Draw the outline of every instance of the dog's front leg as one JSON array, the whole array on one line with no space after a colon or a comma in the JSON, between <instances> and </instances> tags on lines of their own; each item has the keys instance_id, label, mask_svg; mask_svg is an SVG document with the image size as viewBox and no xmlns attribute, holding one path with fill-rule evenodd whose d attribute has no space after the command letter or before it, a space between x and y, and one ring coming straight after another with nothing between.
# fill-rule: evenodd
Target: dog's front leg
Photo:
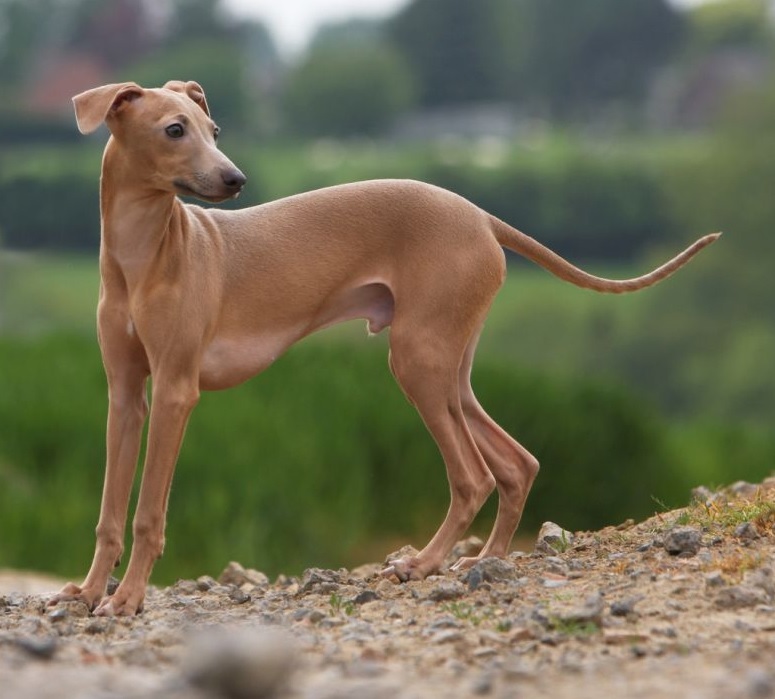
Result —
<instances>
[{"instance_id":1,"label":"dog's front leg","mask_svg":"<svg viewBox=\"0 0 775 699\"><path fill-rule=\"evenodd\" d=\"M154 382L147 450L141 487L133 525L133 546L128 566L123 580L113 595L104 599L94 612L98 615L132 615L141 611L147 583L154 563L163 553L167 505L174 469L189 416L199 399L198 378L177 378L171 381L154 373Z\"/></svg>"},{"instance_id":2,"label":"dog's front leg","mask_svg":"<svg viewBox=\"0 0 775 699\"><path fill-rule=\"evenodd\" d=\"M105 594L110 573L118 563L123 551L123 543L129 498L139 455L142 431L148 410L146 394L146 381L148 372L140 365L130 365L126 362L115 368L105 354L109 391L109 405L107 427L107 454L105 475L99 520L96 530L96 546L92 565L82 585L68 584L49 601L50 606L66 600L81 600L92 610Z\"/></svg>"}]
</instances>

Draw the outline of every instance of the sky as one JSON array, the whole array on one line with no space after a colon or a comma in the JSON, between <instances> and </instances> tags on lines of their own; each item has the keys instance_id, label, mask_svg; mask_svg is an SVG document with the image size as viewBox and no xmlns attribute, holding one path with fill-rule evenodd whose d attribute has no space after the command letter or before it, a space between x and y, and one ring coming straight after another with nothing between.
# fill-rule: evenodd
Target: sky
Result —
<instances>
[{"instance_id":1,"label":"sky","mask_svg":"<svg viewBox=\"0 0 775 699\"><path fill-rule=\"evenodd\" d=\"M247 16L263 21L270 29L282 53L292 55L301 51L318 26L323 23L339 21L355 17L364 18L380 18L389 16L408 3L410 0L225 0L225 4L238 15ZM696 5L706 0L669 0L677 5Z\"/></svg>"},{"instance_id":2,"label":"sky","mask_svg":"<svg viewBox=\"0 0 775 699\"><path fill-rule=\"evenodd\" d=\"M293 54L301 50L320 24L354 18L380 18L389 16L408 3L409 0L225 0L225 5L238 14L252 17L262 21L269 27L282 53Z\"/></svg>"}]
</instances>

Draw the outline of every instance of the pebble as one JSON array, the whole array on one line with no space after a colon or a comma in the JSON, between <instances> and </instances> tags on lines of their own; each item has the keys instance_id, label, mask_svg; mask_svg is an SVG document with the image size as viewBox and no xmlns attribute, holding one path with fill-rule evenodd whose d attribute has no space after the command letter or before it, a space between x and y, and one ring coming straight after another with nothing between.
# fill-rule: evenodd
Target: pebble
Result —
<instances>
[{"instance_id":1,"label":"pebble","mask_svg":"<svg viewBox=\"0 0 775 699\"><path fill-rule=\"evenodd\" d=\"M375 591L367 589L359 593L353 600L354 604L361 605L376 601L380 599L380 596Z\"/></svg>"},{"instance_id":2,"label":"pebble","mask_svg":"<svg viewBox=\"0 0 775 699\"><path fill-rule=\"evenodd\" d=\"M755 497L759 490L759 486L742 480L741 480L734 483L728 487L729 492L738 497L749 498Z\"/></svg>"},{"instance_id":3,"label":"pebble","mask_svg":"<svg viewBox=\"0 0 775 699\"><path fill-rule=\"evenodd\" d=\"M56 654L58 647L57 637L53 636L47 636L45 637L22 637L12 639L13 644L34 658L42 660L50 660Z\"/></svg>"},{"instance_id":4,"label":"pebble","mask_svg":"<svg viewBox=\"0 0 775 699\"><path fill-rule=\"evenodd\" d=\"M715 599L715 606L721 609L737 609L749 607L753 607L760 604L766 604L768 600L768 594L762 589L757 587L742 585L735 585L720 590Z\"/></svg>"},{"instance_id":5,"label":"pebble","mask_svg":"<svg viewBox=\"0 0 775 699\"><path fill-rule=\"evenodd\" d=\"M217 582L223 585L234 585L238 587L248 583L254 586L261 587L269 586L269 578L264 573L251 569L245 569L242 565L237 562L232 561L226 567L219 577Z\"/></svg>"},{"instance_id":6,"label":"pebble","mask_svg":"<svg viewBox=\"0 0 775 699\"><path fill-rule=\"evenodd\" d=\"M538 534L535 546L535 551L553 556L564 552L573 545L575 538L573 534L552 522L545 522L541 527Z\"/></svg>"},{"instance_id":7,"label":"pebble","mask_svg":"<svg viewBox=\"0 0 775 699\"><path fill-rule=\"evenodd\" d=\"M470 568L464 578L470 590L474 590L481 586L483 582L504 582L515 580L518 575L518 570L515 564L508 560L496 557L488 557L479 561Z\"/></svg>"},{"instance_id":8,"label":"pebble","mask_svg":"<svg viewBox=\"0 0 775 699\"><path fill-rule=\"evenodd\" d=\"M743 540L751 541L760 538L760 534L755 524L751 522L744 522L736 526L734 532L734 536Z\"/></svg>"},{"instance_id":9,"label":"pebble","mask_svg":"<svg viewBox=\"0 0 775 699\"><path fill-rule=\"evenodd\" d=\"M559 613L557 616L561 621L565 622L586 623L590 622L599 625L602 623L602 617L605 607L604 600L602 594L598 591L587 598L583 604L566 612Z\"/></svg>"},{"instance_id":10,"label":"pebble","mask_svg":"<svg viewBox=\"0 0 775 699\"><path fill-rule=\"evenodd\" d=\"M643 595L637 595L612 602L610 606L611 614L619 617L631 615L635 612L635 605L643 599Z\"/></svg>"},{"instance_id":11,"label":"pebble","mask_svg":"<svg viewBox=\"0 0 775 699\"><path fill-rule=\"evenodd\" d=\"M214 696L232 699L268 699L284 696L298 663L298 653L291 639L283 633L261 629L229 629L221 628L200 634L190 645L183 663L182 675L191 685L209 692Z\"/></svg>"},{"instance_id":12,"label":"pebble","mask_svg":"<svg viewBox=\"0 0 775 699\"><path fill-rule=\"evenodd\" d=\"M665 535L663 541L663 545L666 551L672 555L694 555L698 552L701 545L702 532L698 528L687 526L677 526L669 530Z\"/></svg>"},{"instance_id":13,"label":"pebble","mask_svg":"<svg viewBox=\"0 0 775 699\"><path fill-rule=\"evenodd\" d=\"M427 599L435 602L456 600L461 597L466 593L466 589L459 581L455 580L447 581L446 580L437 584L427 595Z\"/></svg>"},{"instance_id":14,"label":"pebble","mask_svg":"<svg viewBox=\"0 0 775 699\"><path fill-rule=\"evenodd\" d=\"M705 575L705 585L712 588L715 587L721 587L727 583L723 575L720 571L711 571Z\"/></svg>"}]
</instances>

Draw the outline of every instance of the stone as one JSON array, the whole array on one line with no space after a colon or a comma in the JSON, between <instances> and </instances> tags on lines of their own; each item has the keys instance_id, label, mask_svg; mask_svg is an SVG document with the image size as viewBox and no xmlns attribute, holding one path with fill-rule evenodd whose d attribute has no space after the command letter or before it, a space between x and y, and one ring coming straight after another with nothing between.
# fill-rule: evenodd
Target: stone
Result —
<instances>
[{"instance_id":1,"label":"stone","mask_svg":"<svg viewBox=\"0 0 775 699\"><path fill-rule=\"evenodd\" d=\"M721 609L737 609L758 606L756 605L768 603L768 595L764 590L758 587L743 585L735 585L720 590L715 599L715 606Z\"/></svg>"},{"instance_id":2,"label":"stone","mask_svg":"<svg viewBox=\"0 0 775 699\"><path fill-rule=\"evenodd\" d=\"M566 612L558 614L557 617L560 621L568 623L593 623L599 626L602 622L602 617L605 607L604 600L602 594L598 591L587 598L583 604Z\"/></svg>"},{"instance_id":3,"label":"stone","mask_svg":"<svg viewBox=\"0 0 775 699\"><path fill-rule=\"evenodd\" d=\"M459 581L453 580L451 581L443 581L434 586L427 595L427 599L435 602L455 600L463 596L467 590Z\"/></svg>"},{"instance_id":4,"label":"stone","mask_svg":"<svg viewBox=\"0 0 775 699\"><path fill-rule=\"evenodd\" d=\"M317 568L311 568L304 571L300 582L301 592L309 592L314 591L326 594L336 591L342 582L341 574L337 571Z\"/></svg>"},{"instance_id":5,"label":"stone","mask_svg":"<svg viewBox=\"0 0 775 699\"><path fill-rule=\"evenodd\" d=\"M196 637L189 647L183 663L182 675L190 685L210 693L215 697L235 699L270 699L286 695L290 681L299 661L297 651L289 636L283 633L264 629L220 628L203 633Z\"/></svg>"},{"instance_id":6,"label":"stone","mask_svg":"<svg viewBox=\"0 0 775 699\"><path fill-rule=\"evenodd\" d=\"M550 522L545 522L541 527L538 534L535 546L535 551L541 553L549 555L556 555L559 553L563 553L572 546L575 538L573 534L554 523Z\"/></svg>"},{"instance_id":7,"label":"stone","mask_svg":"<svg viewBox=\"0 0 775 699\"><path fill-rule=\"evenodd\" d=\"M615 601L610 606L610 611L613 616L627 616L633 614L635 611L635 605L643 599L643 595L639 595Z\"/></svg>"},{"instance_id":8,"label":"stone","mask_svg":"<svg viewBox=\"0 0 775 699\"><path fill-rule=\"evenodd\" d=\"M361 605L366 604L370 602L376 601L380 599L380 597L375 591L367 589L359 593L353 600L354 604Z\"/></svg>"},{"instance_id":9,"label":"stone","mask_svg":"<svg viewBox=\"0 0 775 699\"><path fill-rule=\"evenodd\" d=\"M749 521L750 522L744 522L736 526L734 532L734 536L743 540L750 541L760 538L760 534L755 524Z\"/></svg>"},{"instance_id":10,"label":"stone","mask_svg":"<svg viewBox=\"0 0 775 699\"><path fill-rule=\"evenodd\" d=\"M698 528L687 526L676 526L669 530L665 535L663 541L663 546L668 553L675 556L682 555L696 555L701 545L702 532Z\"/></svg>"},{"instance_id":11,"label":"stone","mask_svg":"<svg viewBox=\"0 0 775 699\"><path fill-rule=\"evenodd\" d=\"M477 556L485 544L480 537L472 536L459 541L454 545L448 558L453 563L461 558L467 558Z\"/></svg>"},{"instance_id":12,"label":"stone","mask_svg":"<svg viewBox=\"0 0 775 699\"><path fill-rule=\"evenodd\" d=\"M755 497L759 490L759 486L742 480L739 480L728 487L729 492L738 497L749 498Z\"/></svg>"},{"instance_id":13,"label":"stone","mask_svg":"<svg viewBox=\"0 0 775 699\"><path fill-rule=\"evenodd\" d=\"M752 571L747 571L744 575L743 582L748 585L764 590L768 596L775 597L775 576L772 569L768 567L763 567Z\"/></svg>"},{"instance_id":14,"label":"stone","mask_svg":"<svg viewBox=\"0 0 775 699\"><path fill-rule=\"evenodd\" d=\"M11 639L14 645L24 651L29 655L40 660L50 660L55 655L58 648L57 638L54 636L38 637L32 636L24 636L19 638Z\"/></svg>"},{"instance_id":15,"label":"stone","mask_svg":"<svg viewBox=\"0 0 775 699\"><path fill-rule=\"evenodd\" d=\"M217 579L219 584L226 585L233 585L240 587L245 584L249 583L254 586L264 587L269 584L268 576L258 571L251 569L245 569L242 565L237 562L231 561Z\"/></svg>"},{"instance_id":16,"label":"stone","mask_svg":"<svg viewBox=\"0 0 775 699\"><path fill-rule=\"evenodd\" d=\"M508 560L496 557L488 557L479 561L470 568L463 578L470 590L475 590L484 582L504 582L515 580L519 574L516 565Z\"/></svg>"}]
</instances>

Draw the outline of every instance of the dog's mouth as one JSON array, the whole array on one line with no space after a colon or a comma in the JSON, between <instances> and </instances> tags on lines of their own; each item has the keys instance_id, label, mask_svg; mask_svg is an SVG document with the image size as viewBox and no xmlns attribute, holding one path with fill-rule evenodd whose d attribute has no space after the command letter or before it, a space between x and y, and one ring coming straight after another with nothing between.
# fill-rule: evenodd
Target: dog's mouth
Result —
<instances>
[{"instance_id":1,"label":"dog's mouth","mask_svg":"<svg viewBox=\"0 0 775 699\"><path fill-rule=\"evenodd\" d=\"M218 194L206 194L197 190L181 180L175 180L173 184L178 194L183 196L192 197L211 203L220 203L230 199L237 199L243 187L238 189Z\"/></svg>"}]
</instances>

